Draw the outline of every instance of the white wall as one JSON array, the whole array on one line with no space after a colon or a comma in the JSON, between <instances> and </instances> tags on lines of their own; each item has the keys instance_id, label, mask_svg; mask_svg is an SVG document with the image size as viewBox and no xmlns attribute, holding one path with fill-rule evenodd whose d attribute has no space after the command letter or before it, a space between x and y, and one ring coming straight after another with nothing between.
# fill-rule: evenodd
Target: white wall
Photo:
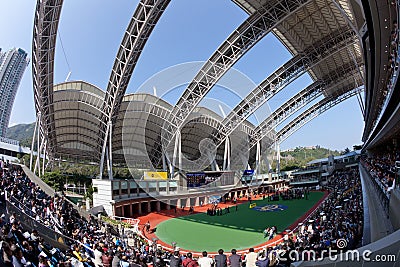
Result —
<instances>
[{"instance_id":1,"label":"white wall","mask_svg":"<svg viewBox=\"0 0 400 267\"><path fill-rule=\"evenodd\" d=\"M112 181L110 180L96 179L92 179L93 187L97 189L97 193L93 193L93 207L103 205L104 208L106 212L109 216L113 216L112 198L112 189L111 185Z\"/></svg>"}]
</instances>

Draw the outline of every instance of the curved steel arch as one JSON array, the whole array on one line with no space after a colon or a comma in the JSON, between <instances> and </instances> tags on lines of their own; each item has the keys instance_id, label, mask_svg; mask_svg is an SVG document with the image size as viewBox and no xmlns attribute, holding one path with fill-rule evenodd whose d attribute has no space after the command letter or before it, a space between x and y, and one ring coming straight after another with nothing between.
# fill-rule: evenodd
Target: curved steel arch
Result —
<instances>
[{"instance_id":1,"label":"curved steel arch","mask_svg":"<svg viewBox=\"0 0 400 267\"><path fill-rule=\"evenodd\" d=\"M99 141L103 146L98 148L101 150L100 169L102 173L105 154L107 146L107 141L109 141L108 146L112 145L111 138L107 134L112 132L113 124L117 118L120 106L127 87L134 69L144 47L150 35L159 19L170 2L170 0L141 0L138 5L133 15L125 33L117 54L110 76L104 100L104 110L107 115L102 118L103 122L102 127L104 133L99 136ZM110 159L110 165L112 165L112 159ZM111 170L110 175L113 175Z\"/></svg>"},{"instance_id":2,"label":"curved steel arch","mask_svg":"<svg viewBox=\"0 0 400 267\"><path fill-rule=\"evenodd\" d=\"M325 98L304 112L294 119L287 125L278 132L276 136L276 142L280 144L285 140L291 135L307 123L313 119L336 105L353 96L359 93L365 89L358 87L336 97Z\"/></svg>"},{"instance_id":3,"label":"curved steel arch","mask_svg":"<svg viewBox=\"0 0 400 267\"><path fill-rule=\"evenodd\" d=\"M188 116L222 76L228 70L248 51L260 40L270 32L272 31L274 27L297 10L309 2L311 0L286 0L284 1L276 1L272 6L266 1L262 9L258 10L245 20L211 56L186 89L180 98L172 111L169 125L164 128L165 133L162 137L164 143L169 145L174 138L175 134L183 125Z\"/></svg>"},{"instance_id":4,"label":"curved steel arch","mask_svg":"<svg viewBox=\"0 0 400 267\"><path fill-rule=\"evenodd\" d=\"M246 98L239 103L227 116L222 122L222 126L215 135L218 137L215 140L217 147L240 125L256 110L268 100L281 90L287 85L314 66L344 49L355 44L355 34L350 28L346 27L333 32L301 53L291 59L267 78L259 85L248 94ZM352 62L340 67L323 78L321 82L329 83L334 78L342 75L351 68L354 68L354 62ZM323 81L324 78L328 81ZM359 65L361 62L357 62Z\"/></svg>"},{"instance_id":5,"label":"curved steel arch","mask_svg":"<svg viewBox=\"0 0 400 267\"><path fill-rule=\"evenodd\" d=\"M321 40L317 43L291 59L264 80L245 97L227 116L223 122L224 127L220 131L222 135L226 136L253 113L256 110L286 86L316 65L334 54L339 52L349 46L354 45L355 41L355 34L351 29L346 27L345 29L339 29Z\"/></svg>"},{"instance_id":6,"label":"curved steel arch","mask_svg":"<svg viewBox=\"0 0 400 267\"><path fill-rule=\"evenodd\" d=\"M35 107L36 111L47 118L52 113L51 108L53 88L54 72L54 61L56 41L58 25L63 4L63 0L38 0L36 6L33 31L32 52L32 73ZM48 137L48 132L51 132L51 125L49 125L51 118L45 120L41 120L40 128L48 143L47 147L52 147L54 139Z\"/></svg>"},{"instance_id":7,"label":"curved steel arch","mask_svg":"<svg viewBox=\"0 0 400 267\"><path fill-rule=\"evenodd\" d=\"M141 0L138 5L133 15L125 33L117 54L110 76L105 97L104 108L106 114L109 114L107 119L111 120L117 116L119 108L134 69L144 47L148 39L156 24L171 0Z\"/></svg>"},{"instance_id":8,"label":"curved steel arch","mask_svg":"<svg viewBox=\"0 0 400 267\"><path fill-rule=\"evenodd\" d=\"M314 83L310 85L294 96L278 108L262 122L256 128L250 140L250 147L254 146L278 125L299 110L320 96L327 90L340 86L340 90L344 93L356 87L363 82L359 79L355 78L358 71L357 67L353 66L343 70L342 75L337 75L337 73L333 73L333 76ZM344 86L341 84L346 83Z\"/></svg>"}]
</instances>

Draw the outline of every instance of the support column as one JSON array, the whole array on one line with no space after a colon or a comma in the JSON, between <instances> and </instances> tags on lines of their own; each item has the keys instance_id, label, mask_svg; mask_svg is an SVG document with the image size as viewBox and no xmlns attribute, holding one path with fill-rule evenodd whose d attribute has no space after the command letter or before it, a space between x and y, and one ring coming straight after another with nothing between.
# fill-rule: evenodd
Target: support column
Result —
<instances>
[{"instance_id":1,"label":"support column","mask_svg":"<svg viewBox=\"0 0 400 267\"><path fill-rule=\"evenodd\" d=\"M107 145L107 141L109 134L109 130L111 123L108 123L107 126L105 135L105 139L103 144L101 157L100 164L100 170L99 179L101 179L103 178L104 162L105 156L107 149L106 151Z\"/></svg>"},{"instance_id":2,"label":"support column","mask_svg":"<svg viewBox=\"0 0 400 267\"><path fill-rule=\"evenodd\" d=\"M151 211L151 203L149 200L147 203L147 212L150 213Z\"/></svg>"},{"instance_id":3,"label":"support column","mask_svg":"<svg viewBox=\"0 0 400 267\"><path fill-rule=\"evenodd\" d=\"M41 172L40 169L40 152L42 149L43 145L42 141L39 147L39 142L38 144L38 150L37 154L38 153L34 169L34 173L36 173L36 169L38 169L38 176L40 177ZM37 140L39 141L39 139Z\"/></svg>"},{"instance_id":4,"label":"support column","mask_svg":"<svg viewBox=\"0 0 400 267\"><path fill-rule=\"evenodd\" d=\"M161 205L160 201L157 201L156 204L156 210L158 213L161 209Z\"/></svg>"},{"instance_id":5,"label":"support column","mask_svg":"<svg viewBox=\"0 0 400 267\"><path fill-rule=\"evenodd\" d=\"M113 180L113 173L112 166L113 168L112 153L112 124L110 120L109 123L109 140L109 147L108 167L109 179L112 180Z\"/></svg>"},{"instance_id":6,"label":"support column","mask_svg":"<svg viewBox=\"0 0 400 267\"><path fill-rule=\"evenodd\" d=\"M277 143L277 166L276 171L278 174L278 178L279 180L280 166L280 145L281 144Z\"/></svg>"},{"instance_id":7,"label":"support column","mask_svg":"<svg viewBox=\"0 0 400 267\"><path fill-rule=\"evenodd\" d=\"M40 168L40 149L41 151L40 144L41 146L40 137L40 129L41 115L40 115L38 119L39 122L37 134L37 158L36 165L38 164L39 162L39 170ZM35 165L35 170L34 174L36 171L36 166ZM40 175L40 170L38 171L39 173L39 177ZM40 114L42 113L38 113Z\"/></svg>"},{"instance_id":8,"label":"support column","mask_svg":"<svg viewBox=\"0 0 400 267\"><path fill-rule=\"evenodd\" d=\"M172 171L171 172L173 178L175 173L175 169L177 159L178 161L178 170L181 170L182 168L181 148L181 135L180 130L177 130L175 140L174 150L173 157L172 167Z\"/></svg>"},{"instance_id":9,"label":"support column","mask_svg":"<svg viewBox=\"0 0 400 267\"><path fill-rule=\"evenodd\" d=\"M135 204L130 204L130 213L129 217L133 217L133 205Z\"/></svg>"},{"instance_id":10,"label":"support column","mask_svg":"<svg viewBox=\"0 0 400 267\"><path fill-rule=\"evenodd\" d=\"M224 159L223 162L223 170L230 170L230 156L231 152L230 145L230 139L228 136L225 141Z\"/></svg>"},{"instance_id":11,"label":"support column","mask_svg":"<svg viewBox=\"0 0 400 267\"><path fill-rule=\"evenodd\" d=\"M255 170L256 180L259 173L260 162L261 152L260 141L258 141L256 147L256 165Z\"/></svg>"},{"instance_id":12,"label":"support column","mask_svg":"<svg viewBox=\"0 0 400 267\"><path fill-rule=\"evenodd\" d=\"M35 124L34 131L32 138L31 151L30 156L31 154L30 159L30 167L29 167L32 172L33 155L34 156L33 152L34 150L34 146L36 134L36 132L39 128L41 126L37 126L39 125L40 115L41 117L41 112L38 112L37 117Z\"/></svg>"},{"instance_id":13,"label":"support column","mask_svg":"<svg viewBox=\"0 0 400 267\"><path fill-rule=\"evenodd\" d=\"M138 214L141 215L142 213L142 202L139 202L138 205Z\"/></svg>"},{"instance_id":14,"label":"support column","mask_svg":"<svg viewBox=\"0 0 400 267\"><path fill-rule=\"evenodd\" d=\"M45 167L46 153L47 145L47 141L44 142L43 157L42 169L42 173L44 176Z\"/></svg>"},{"instance_id":15,"label":"support column","mask_svg":"<svg viewBox=\"0 0 400 267\"><path fill-rule=\"evenodd\" d=\"M162 157L163 171L167 171L166 157L165 156L164 152L162 152Z\"/></svg>"}]
</instances>

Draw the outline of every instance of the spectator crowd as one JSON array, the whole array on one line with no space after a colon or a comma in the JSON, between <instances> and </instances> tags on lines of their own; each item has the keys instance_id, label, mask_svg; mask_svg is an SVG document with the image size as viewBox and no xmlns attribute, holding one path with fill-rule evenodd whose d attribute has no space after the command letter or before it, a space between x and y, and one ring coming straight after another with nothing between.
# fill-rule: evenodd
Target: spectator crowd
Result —
<instances>
[{"instance_id":1,"label":"spectator crowd","mask_svg":"<svg viewBox=\"0 0 400 267\"><path fill-rule=\"evenodd\" d=\"M360 180L356 169L345 172L339 172L332 176L327 187L330 191L329 196L312 216L294 232L286 233L281 243L256 252L252 249L240 256L234 248L227 254L221 248L216 256L210 258L206 250L201 257L196 258L190 253L181 253L177 247L173 252L165 251L155 244L143 239L137 235L123 231L119 233L110 226L103 223L92 216L85 218L61 195L49 196L27 177L19 166L15 166L3 164L1 171L0 190L3 214L0 219L1 232L0 236L1 244L0 265L8 267L35 266L72 266L77 267L90 266L119 267L152 265L156 267L163 267L167 265L174 267L212 267L247 267L288 266L292 260L287 257L292 250L298 251L303 257L297 260L309 260L320 256L321 251L328 248L338 248L337 242L340 238L346 240L347 245L345 249L352 249L359 245L362 234L362 205ZM23 213L30 216L34 220L54 231L67 237L66 242L68 249L61 249L50 247L35 229L23 229L18 213L7 214L4 208L5 197ZM316 253L301 253L310 250Z\"/></svg>"}]
</instances>

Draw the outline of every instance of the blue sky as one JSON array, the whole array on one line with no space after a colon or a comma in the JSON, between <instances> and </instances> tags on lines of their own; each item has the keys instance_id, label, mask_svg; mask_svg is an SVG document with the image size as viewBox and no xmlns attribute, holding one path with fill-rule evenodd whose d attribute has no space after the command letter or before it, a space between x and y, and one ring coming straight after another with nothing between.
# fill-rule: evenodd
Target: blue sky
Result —
<instances>
[{"instance_id":1,"label":"blue sky","mask_svg":"<svg viewBox=\"0 0 400 267\"><path fill-rule=\"evenodd\" d=\"M207 60L218 47L246 18L247 14L230 0L191 0L174 0L170 4L160 20L147 43L134 72L128 88L127 93L152 90L149 82L144 86L140 87L158 72L175 65L190 62L201 62ZM88 0L82 1L71 0L64 1L59 28L59 37L57 41L55 68L55 83L63 82L71 70L70 80L84 80L105 89L109 78L114 59L126 28L138 2L137 0L100 1ZM355 144L360 144L363 127L363 121L357 99L354 97L333 108L309 123L286 140L280 147L284 149L300 146L320 145L328 148L342 150ZM252 86L259 83L292 57L271 33L262 40L250 51L242 57L234 67L237 73L241 73L241 77L246 85L233 89L239 95L246 95ZM31 55L33 20L36 1L15 0L11 1L3 1L0 10L0 47L5 50L15 47L21 47ZM11 117L10 125L35 121L31 67L29 65L19 87ZM297 92L308 86L312 80L305 74L268 102L269 106L272 111ZM222 102L226 113L240 101L240 97L231 95L221 86L215 86L208 96ZM251 121L256 123L267 116L269 107L266 105L257 112L257 120L254 116ZM168 93L165 97L174 104L184 87ZM224 80L229 80L229 74ZM201 103L207 105L206 101Z\"/></svg>"}]
</instances>

